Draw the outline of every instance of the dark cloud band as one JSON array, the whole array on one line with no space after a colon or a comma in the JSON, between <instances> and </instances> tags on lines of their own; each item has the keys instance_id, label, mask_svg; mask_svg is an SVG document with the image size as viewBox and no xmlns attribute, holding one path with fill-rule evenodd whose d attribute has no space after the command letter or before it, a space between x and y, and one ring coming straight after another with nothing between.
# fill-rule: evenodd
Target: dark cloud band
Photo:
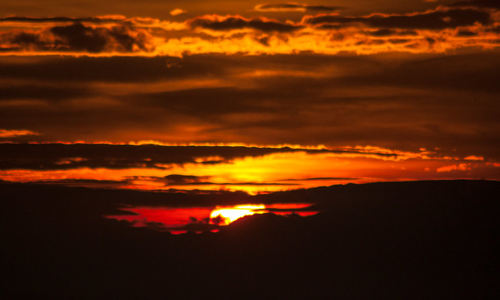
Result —
<instances>
[{"instance_id":1,"label":"dark cloud band","mask_svg":"<svg viewBox=\"0 0 500 300\"><path fill-rule=\"evenodd\" d=\"M219 158L208 162L212 164L229 162L237 158L252 157L257 157L275 153L306 152L311 154L330 153L349 153L362 155L367 154L383 157L396 157L396 154L374 153L367 153L355 150L349 151L297 149L287 147L279 148L270 148L215 146L169 146L147 145L138 146L132 145L88 144L22 144L0 143L0 151L2 155L0 159L0 170L24 169L39 170L64 170L80 168L105 168L112 169L145 168L168 169L168 165L193 163L206 164L207 161L198 159L206 157L210 158L217 157ZM183 184L200 183L209 178L193 177L173 174L163 179L168 183Z\"/></svg>"},{"instance_id":2,"label":"dark cloud band","mask_svg":"<svg viewBox=\"0 0 500 300\"><path fill-rule=\"evenodd\" d=\"M455 2L449 6L467 7L489 8L500 9L500 1L496 0L472 0L468 1L463 1Z\"/></svg>"},{"instance_id":3,"label":"dark cloud band","mask_svg":"<svg viewBox=\"0 0 500 300\"><path fill-rule=\"evenodd\" d=\"M53 26L38 32L20 31L13 31L4 33L0 33L0 44L2 48L6 48L17 51L64 52L85 52L89 53L116 52L128 53L140 51L145 52L152 50L152 46L148 45L147 36L126 26L120 25L114 26L110 28L106 27L98 27L86 26L79 22L76 22L70 25Z\"/></svg>"},{"instance_id":4,"label":"dark cloud band","mask_svg":"<svg viewBox=\"0 0 500 300\"><path fill-rule=\"evenodd\" d=\"M284 4L260 4L255 7L255 11L294 11L317 12L332 12L337 11L344 8L337 6L320 6L296 4L290 3Z\"/></svg>"},{"instance_id":5,"label":"dark cloud band","mask_svg":"<svg viewBox=\"0 0 500 300\"><path fill-rule=\"evenodd\" d=\"M374 15L363 17L346 17L338 15L321 15L313 17L305 17L304 22L308 24L317 25L331 24L346 25L360 23L376 28L424 29L439 30L450 28L456 28L462 26L470 26L478 23L484 25L489 25L493 22L489 13L484 11L469 9L451 9L453 10L434 11L423 13L403 15Z\"/></svg>"},{"instance_id":6,"label":"dark cloud band","mask_svg":"<svg viewBox=\"0 0 500 300\"><path fill-rule=\"evenodd\" d=\"M246 29L253 29L258 30L264 32L292 32L303 28L302 26L292 25L275 21L271 21L262 19L247 19L240 17L229 17L224 19L218 20L207 18L197 18L189 22L193 28L201 28L214 30L219 31L229 30Z\"/></svg>"},{"instance_id":7,"label":"dark cloud band","mask_svg":"<svg viewBox=\"0 0 500 300\"><path fill-rule=\"evenodd\" d=\"M109 17L103 18L97 17L81 18L59 17L43 18L21 17L7 17L5 18L0 18L0 23L6 22L27 23L79 23L81 22L99 24L114 23L118 23L124 21L125 19L124 17L110 18Z\"/></svg>"}]
</instances>

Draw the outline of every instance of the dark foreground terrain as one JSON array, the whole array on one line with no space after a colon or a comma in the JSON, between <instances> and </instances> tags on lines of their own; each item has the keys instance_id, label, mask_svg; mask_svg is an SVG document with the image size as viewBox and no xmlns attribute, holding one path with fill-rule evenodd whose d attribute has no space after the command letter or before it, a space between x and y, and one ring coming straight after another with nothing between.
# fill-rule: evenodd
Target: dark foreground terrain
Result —
<instances>
[{"instance_id":1,"label":"dark foreground terrain","mask_svg":"<svg viewBox=\"0 0 500 300\"><path fill-rule=\"evenodd\" d=\"M251 197L236 193L225 193L218 195L187 195L136 192L0 183L1 243L1 299L336 299L500 299L500 182L482 181L434 181L335 186ZM257 215L243 218L215 233L173 235L142 228L132 228L128 222L105 219L103 215L118 214L117 207L124 204L139 205L194 205L205 204L303 202L317 202L315 209L323 211L312 217L281 217L271 214Z\"/></svg>"}]
</instances>

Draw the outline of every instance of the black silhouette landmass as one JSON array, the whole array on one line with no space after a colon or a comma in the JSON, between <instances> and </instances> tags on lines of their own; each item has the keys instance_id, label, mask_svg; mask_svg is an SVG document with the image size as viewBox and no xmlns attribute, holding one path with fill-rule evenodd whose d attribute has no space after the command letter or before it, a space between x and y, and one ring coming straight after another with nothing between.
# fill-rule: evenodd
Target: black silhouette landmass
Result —
<instances>
[{"instance_id":1,"label":"black silhouette landmass","mask_svg":"<svg viewBox=\"0 0 500 300\"><path fill-rule=\"evenodd\" d=\"M2 299L342 299L500 299L500 225L500 181L430 181L342 185L253 196L240 193L223 192L206 195L108 190L27 184L0 183ZM246 203L275 203L308 202L317 203L310 210L321 210L319 214L309 217L294 215L286 217L268 214L245 217L214 233L210 232L175 235L143 228L132 228L128 222L103 218L103 216L124 213L117 209L124 205L181 205L186 206Z\"/></svg>"}]
</instances>

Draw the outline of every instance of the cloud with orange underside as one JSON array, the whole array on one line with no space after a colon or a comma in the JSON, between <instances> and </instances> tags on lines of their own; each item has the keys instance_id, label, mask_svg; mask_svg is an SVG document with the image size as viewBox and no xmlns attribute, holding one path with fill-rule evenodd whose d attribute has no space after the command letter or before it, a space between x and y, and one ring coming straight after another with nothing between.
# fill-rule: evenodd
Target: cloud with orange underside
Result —
<instances>
[{"instance_id":1,"label":"cloud with orange underside","mask_svg":"<svg viewBox=\"0 0 500 300\"><path fill-rule=\"evenodd\" d=\"M128 18L121 16L110 16L74 19L70 18L38 18L12 17L0 19L0 23L5 28L0 34L0 55L55 55L120 56L146 56L167 55L180 57L187 54L220 53L228 54L243 53L256 55L263 54L285 54L308 52L331 55L346 52L361 54L371 54L391 52L428 53L439 53L466 47L489 49L498 47L500 20L497 11L470 7L440 7L428 11L403 14L375 14L363 16L345 16L334 13L304 16L301 22L281 21L260 17L246 18L238 15L226 16L210 15L197 17L183 22L173 22L147 18Z\"/></svg>"}]
</instances>

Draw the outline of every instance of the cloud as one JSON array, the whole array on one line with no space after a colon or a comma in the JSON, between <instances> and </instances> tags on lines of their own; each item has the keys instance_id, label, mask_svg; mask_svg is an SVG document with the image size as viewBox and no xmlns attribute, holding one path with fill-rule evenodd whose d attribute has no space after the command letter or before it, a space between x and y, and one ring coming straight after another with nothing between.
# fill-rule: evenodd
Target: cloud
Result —
<instances>
[{"instance_id":1,"label":"cloud","mask_svg":"<svg viewBox=\"0 0 500 300\"><path fill-rule=\"evenodd\" d=\"M343 7L333 6L318 6L302 4L292 3L287 3L283 4L260 4L255 6L254 11L260 11L264 12L268 11L275 12L287 12L291 11L308 12L332 12L337 11L344 8Z\"/></svg>"},{"instance_id":2,"label":"cloud","mask_svg":"<svg viewBox=\"0 0 500 300\"><path fill-rule=\"evenodd\" d=\"M154 50L148 41L148 35L142 30L135 30L123 25L118 25L109 27L101 26L87 26L80 22L76 22L70 25L56 25L47 27L37 32L32 32L20 30L16 30L4 33L0 33L0 45L9 51L16 51L20 52L24 51L73 53L84 52L94 54L105 52L109 53L114 52L122 53L143 52L148 52Z\"/></svg>"},{"instance_id":3,"label":"cloud","mask_svg":"<svg viewBox=\"0 0 500 300\"><path fill-rule=\"evenodd\" d=\"M456 35L458 37L464 37L466 38L471 37L475 37L479 35L478 33L467 30L459 30Z\"/></svg>"},{"instance_id":4,"label":"cloud","mask_svg":"<svg viewBox=\"0 0 500 300\"><path fill-rule=\"evenodd\" d=\"M173 174L169 175L164 177L164 178L167 185L175 185L194 184L206 182L210 177L211 176L204 176L184 175Z\"/></svg>"},{"instance_id":5,"label":"cloud","mask_svg":"<svg viewBox=\"0 0 500 300\"><path fill-rule=\"evenodd\" d=\"M170 56L183 57L188 55L214 53L231 54L242 53L254 55L269 54L287 54L309 52L331 55L348 52L359 54L367 54L397 52L424 53L444 52L465 47L488 49L498 47L498 33L492 20L492 11L470 7L462 8L439 7L433 10L403 14L373 14L365 16L343 16L336 14L324 14L304 17L301 22L281 21L259 17L247 18L240 16L230 16L208 15L181 22L174 22L148 18L128 18L121 16L109 16L89 18L41 18L13 17L0 19L4 29L0 34L0 55L33 55L100 56ZM309 9L325 7L296 4L278 4L276 7ZM477 33L475 35L457 34L457 30ZM390 36L396 37L389 41Z\"/></svg>"},{"instance_id":6,"label":"cloud","mask_svg":"<svg viewBox=\"0 0 500 300\"><path fill-rule=\"evenodd\" d=\"M84 50L91 53L96 53L104 51L108 47L112 47L114 51L123 52L132 52L134 49L147 50L145 38L141 35L131 36L128 30L124 27L100 28L96 29L91 27L86 27L80 23L76 23L69 26L58 26L51 28L51 32L56 36L62 38L64 47L68 47L68 51L80 51Z\"/></svg>"},{"instance_id":7,"label":"cloud","mask_svg":"<svg viewBox=\"0 0 500 300\"><path fill-rule=\"evenodd\" d=\"M393 15L376 14L362 17L348 17L335 14L304 17L303 22L307 24L317 25L332 24L349 25L361 23L374 28L385 28L389 29L393 28L406 29L423 29L440 30L450 28L455 28L463 26L471 26L477 23L484 25L489 25L493 23L491 17L488 12L471 9L451 9L449 10L437 10L420 13Z\"/></svg>"},{"instance_id":8,"label":"cloud","mask_svg":"<svg viewBox=\"0 0 500 300\"><path fill-rule=\"evenodd\" d=\"M470 1L461 1L453 3L449 6L471 7L486 8L491 8L500 9L500 2L496 0L472 0Z\"/></svg>"},{"instance_id":9,"label":"cloud","mask_svg":"<svg viewBox=\"0 0 500 300\"><path fill-rule=\"evenodd\" d=\"M360 157L372 157L396 159L400 154L394 153L385 153L380 149L376 151L366 151L362 149L342 150L335 150L280 147L210 146L180 146L140 145L128 145L69 143L18 144L12 143L0 143L0 151L3 155L0 159L0 170L66 170L84 168L97 169L104 168L117 170L134 168L168 170L174 165L195 164L204 165L229 163L239 158L251 157L255 158L277 153L294 153L303 152L314 155L328 153L343 155L352 155ZM194 184L213 184L208 182L209 176L198 176L171 174L165 177L156 179L171 185ZM261 185L261 183L241 182L237 185ZM32 132L20 131L20 134L27 134ZM216 162L212 159L217 156Z\"/></svg>"},{"instance_id":10,"label":"cloud","mask_svg":"<svg viewBox=\"0 0 500 300\"><path fill-rule=\"evenodd\" d=\"M183 14L187 12L187 11L182 9L176 8L178 9L175 9L171 11L170 10L170 15L175 16Z\"/></svg>"},{"instance_id":11,"label":"cloud","mask_svg":"<svg viewBox=\"0 0 500 300\"><path fill-rule=\"evenodd\" d=\"M497 27L494 27L490 29L486 30L488 31L500 34L500 26L495 26Z\"/></svg>"},{"instance_id":12,"label":"cloud","mask_svg":"<svg viewBox=\"0 0 500 300\"><path fill-rule=\"evenodd\" d=\"M471 155L472 156L468 156L464 158L464 160L479 161L484 161L484 157L479 156L475 156Z\"/></svg>"},{"instance_id":13,"label":"cloud","mask_svg":"<svg viewBox=\"0 0 500 300\"><path fill-rule=\"evenodd\" d=\"M56 185L61 185L71 187L78 187L99 188L108 188L117 189L126 187L131 185L130 181L126 180L114 180L80 179L58 179L54 180L48 180L32 181L31 183L35 184Z\"/></svg>"},{"instance_id":14,"label":"cloud","mask_svg":"<svg viewBox=\"0 0 500 300\"><path fill-rule=\"evenodd\" d=\"M58 23L91 23L96 24L119 23L124 21L127 19L123 16L117 16L96 17L84 18L57 17L45 18L23 17L10 17L0 18L0 23L47 23L51 24Z\"/></svg>"},{"instance_id":15,"label":"cloud","mask_svg":"<svg viewBox=\"0 0 500 300\"><path fill-rule=\"evenodd\" d=\"M234 147L226 146L217 147L209 146L205 147L199 146L167 146L145 145L140 146L101 144L14 144L0 144L0 149L3 154L0 160L0 169L5 170L21 169L44 170L64 170L82 168L102 168L115 169L138 168L168 169L168 165L175 164L205 164L204 157L220 157L219 162L211 161L212 164L228 162L237 158L262 156L267 154L306 151L315 152L314 150L300 149L292 149L287 147L279 148ZM181 175L170 175L164 178L167 182L176 184L200 182L209 178L201 177L193 177ZM0 131L4 137L20 136L37 133L30 131L5 131Z\"/></svg>"},{"instance_id":16,"label":"cloud","mask_svg":"<svg viewBox=\"0 0 500 300\"><path fill-rule=\"evenodd\" d=\"M372 85L383 84L388 84L391 82L396 85L414 88L437 89L445 89L451 92L458 90L465 92L472 93L482 91L493 94L500 92L500 88L495 81L497 71L494 66L500 65L500 59L497 52L485 52L474 54L458 54L450 56L442 56L423 60L409 61L392 70L386 70L377 77L370 75L368 77L362 76L359 78L360 82L364 80L370 80ZM489 62L490 66L484 65L485 60Z\"/></svg>"},{"instance_id":17,"label":"cloud","mask_svg":"<svg viewBox=\"0 0 500 300\"><path fill-rule=\"evenodd\" d=\"M169 164L204 163L198 158L220 156L226 161L249 156L260 156L273 153L295 151L289 148L277 149L269 148L225 147L166 146L145 145L141 146L96 144L0 144L0 149L3 154L0 160L0 169L64 170L80 168L104 168L113 169L142 168L165 169ZM167 181L181 183L182 180L194 180L194 178L174 176L165 178ZM17 131L4 133L6 135L13 136ZM18 135L32 133L30 132L19 131Z\"/></svg>"},{"instance_id":18,"label":"cloud","mask_svg":"<svg viewBox=\"0 0 500 300\"><path fill-rule=\"evenodd\" d=\"M465 164L465 163L463 164L453 165L441 167L436 170L438 173L456 171L467 171L472 170L472 168L470 164Z\"/></svg>"},{"instance_id":19,"label":"cloud","mask_svg":"<svg viewBox=\"0 0 500 300\"><path fill-rule=\"evenodd\" d=\"M41 135L38 133L33 131L27 130L16 130L0 129L0 138L12 138L24 136Z\"/></svg>"},{"instance_id":20,"label":"cloud","mask_svg":"<svg viewBox=\"0 0 500 300\"><path fill-rule=\"evenodd\" d=\"M107 44L107 39L105 35L101 32L92 28L86 27L80 23L76 23L70 26L58 26L51 28L51 31L54 35L64 39L69 49L67 50L73 50L78 51L85 50L91 53L101 52Z\"/></svg>"},{"instance_id":21,"label":"cloud","mask_svg":"<svg viewBox=\"0 0 500 300\"><path fill-rule=\"evenodd\" d=\"M500 62L497 51L447 55L352 56L348 55L331 56L310 54L259 56L235 55L191 55L178 60L182 67L166 68L166 58L115 57L111 58L12 58L0 60L0 76L3 82L22 82L19 86L28 89L27 81L37 85L47 81L62 82L61 86L69 89L84 88L93 92L78 99L66 98L57 99L58 89L46 92L44 105L14 105L5 100L0 112L3 128L27 128L45 135L18 137L24 141L74 141L78 140L124 142L146 139L177 143L190 142L237 142L262 145L288 143L307 145L325 144L329 146L362 145L376 145L391 149L407 149L426 147L457 148L471 156L498 157L499 142L495 130L499 112L496 101L499 90L497 75ZM217 78L219 84L212 87L204 81L213 77ZM181 87L178 80L193 79ZM213 151L210 156L228 157ZM104 106L105 101L113 101L113 105ZM124 160L114 164L126 166ZM77 154L66 157L86 157ZM203 156L202 152L190 159ZM202 82L201 86L190 82ZM49 100L52 94L56 100Z\"/></svg>"},{"instance_id":22,"label":"cloud","mask_svg":"<svg viewBox=\"0 0 500 300\"><path fill-rule=\"evenodd\" d=\"M80 87L70 87L34 85L28 85L23 84L15 86L13 85L5 87L0 86L0 104L9 100L21 99L25 100L27 99L48 100L56 102L77 97L84 97L94 95L96 94L88 89Z\"/></svg>"},{"instance_id":23,"label":"cloud","mask_svg":"<svg viewBox=\"0 0 500 300\"><path fill-rule=\"evenodd\" d=\"M227 17L208 16L206 17L201 17L193 19L188 23L194 28L201 28L219 31L223 31L241 29L253 29L265 32L281 32L286 33L295 31L304 27L298 25L278 22L279 21L270 20L262 18L247 19L239 16Z\"/></svg>"},{"instance_id":24,"label":"cloud","mask_svg":"<svg viewBox=\"0 0 500 300\"><path fill-rule=\"evenodd\" d=\"M279 181L331 181L337 181L352 180L356 180L360 178L351 178L345 177L347 178L339 177L312 177L310 178L292 179L284 179Z\"/></svg>"},{"instance_id":25,"label":"cloud","mask_svg":"<svg viewBox=\"0 0 500 300\"><path fill-rule=\"evenodd\" d=\"M131 177L128 178L129 181L135 181L133 180L143 181L160 182L165 184L165 186L179 187L196 186L217 186L221 187L230 186L298 186L299 184L294 183L272 182L241 182L237 181L231 182L223 182L207 181L213 176L204 176L186 175L172 174L164 177L148 176L150 177L145 176Z\"/></svg>"},{"instance_id":26,"label":"cloud","mask_svg":"<svg viewBox=\"0 0 500 300\"><path fill-rule=\"evenodd\" d=\"M418 36L417 32L413 30L404 30L384 29L380 29L378 30L365 32L369 35L375 37L381 37L400 36Z\"/></svg>"},{"instance_id":27,"label":"cloud","mask_svg":"<svg viewBox=\"0 0 500 300\"><path fill-rule=\"evenodd\" d=\"M119 57L103 57L99 58L89 57L81 57L69 59L46 59L11 57L7 60L0 60L0 77L5 80L12 79L23 81L27 80L65 82L64 86L59 85L55 86L40 85L32 86L25 83L15 86L1 86L0 98L6 99L10 96L21 95L32 98L39 94L42 99L49 97L62 100L62 95L70 96L67 90L71 88L74 92L86 96L96 93L80 86L93 82L110 83L143 83L161 80L186 79L206 76L210 74L217 76L223 76L225 72L216 66L217 60L204 61L201 56L188 59L182 59L165 56L161 57ZM182 64L182 68L168 68L166 64Z\"/></svg>"}]
</instances>

